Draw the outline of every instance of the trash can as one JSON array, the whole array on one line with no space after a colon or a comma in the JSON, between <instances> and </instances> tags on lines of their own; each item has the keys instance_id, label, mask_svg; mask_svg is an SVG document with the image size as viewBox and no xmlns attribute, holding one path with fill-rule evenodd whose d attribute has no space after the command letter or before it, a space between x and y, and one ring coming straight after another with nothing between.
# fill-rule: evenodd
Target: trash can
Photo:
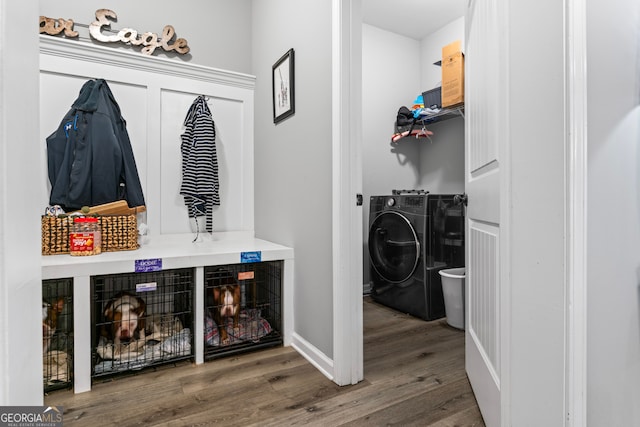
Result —
<instances>
[{"instance_id":1,"label":"trash can","mask_svg":"<svg viewBox=\"0 0 640 427\"><path fill-rule=\"evenodd\" d=\"M465 267L459 268L445 269L438 271L441 277L445 308L445 312L447 323L451 326L455 328L464 330L465 326Z\"/></svg>"}]
</instances>

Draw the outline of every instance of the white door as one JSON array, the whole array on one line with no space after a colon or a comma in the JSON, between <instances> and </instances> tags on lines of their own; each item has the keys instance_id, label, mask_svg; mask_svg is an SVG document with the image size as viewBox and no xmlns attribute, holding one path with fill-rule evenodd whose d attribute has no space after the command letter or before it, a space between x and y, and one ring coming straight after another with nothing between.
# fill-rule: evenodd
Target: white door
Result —
<instances>
[{"instance_id":1,"label":"white door","mask_svg":"<svg viewBox=\"0 0 640 427\"><path fill-rule=\"evenodd\" d=\"M503 176L505 169L503 150L507 119L505 106L506 76L504 64L507 50L501 46L505 42L500 30L504 27L503 12L499 13L501 0L470 0L466 18L465 85L465 158L466 192L468 196L466 240L467 255L466 268L466 308L467 319L465 335L466 370L486 425L492 427L501 425L501 400L503 393L503 368L505 364L502 338L505 331L501 330L504 324L503 293L502 268L505 231L501 225L507 223L501 214L501 194L505 194Z\"/></svg>"}]
</instances>

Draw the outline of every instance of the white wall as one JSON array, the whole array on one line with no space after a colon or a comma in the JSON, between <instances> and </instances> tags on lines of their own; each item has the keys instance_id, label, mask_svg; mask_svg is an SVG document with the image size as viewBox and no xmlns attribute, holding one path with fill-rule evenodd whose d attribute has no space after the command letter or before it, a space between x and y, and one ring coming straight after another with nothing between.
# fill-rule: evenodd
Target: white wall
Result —
<instances>
[{"instance_id":1,"label":"white wall","mask_svg":"<svg viewBox=\"0 0 640 427\"><path fill-rule=\"evenodd\" d=\"M419 155L420 159L420 169L421 173L419 187L436 194L450 194L463 193L465 188L464 175L464 120L461 116L450 120L434 123L426 128L435 133L430 139L421 139Z\"/></svg>"},{"instance_id":2,"label":"white wall","mask_svg":"<svg viewBox=\"0 0 640 427\"><path fill-rule=\"evenodd\" d=\"M294 318L296 334L331 360L333 356L332 229L332 177L331 66L331 2L320 0L297 1L292 0L253 1L253 37L252 50L253 73L256 77L255 109L255 215L256 237L293 247L295 252L295 273ZM291 48L295 49L295 114L275 126L272 115L272 65Z\"/></svg>"},{"instance_id":3,"label":"white wall","mask_svg":"<svg viewBox=\"0 0 640 427\"><path fill-rule=\"evenodd\" d=\"M421 93L420 78L420 42L364 23L362 44L363 128L363 189L366 202L364 211L368 212L368 198L372 195L390 194L392 189L405 189L416 188L420 180L420 171L418 153L418 144L401 142L397 144L391 143L397 111L402 105L411 108L415 96Z\"/></svg>"},{"instance_id":4,"label":"white wall","mask_svg":"<svg viewBox=\"0 0 640 427\"><path fill-rule=\"evenodd\" d=\"M153 56L170 57L211 67L251 74L251 0L209 0L205 1L187 0L180 2L161 0L151 2L116 0L107 0L99 2L76 0L39 0L39 14L52 18L73 19L75 23L87 25L95 21L95 10L100 9L110 9L116 13L117 19L110 28L117 31L123 28L132 28L140 33L149 32L161 34L165 25L173 25L177 37L186 39L191 50L187 55L167 54L157 49ZM133 50L137 49L118 43L99 43L113 48ZM76 30L84 37L88 36L87 29L77 25Z\"/></svg>"},{"instance_id":5,"label":"white wall","mask_svg":"<svg viewBox=\"0 0 640 427\"><path fill-rule=\"evenodd\" d=\"M463 53L465 44L465 20L464 16L449 23L421 40L420 52L421 66L421 87L425 90L441 86L441 67L433 64L442 59L442 48L447 45L457 40L461 40Z\"/></svg>"},{"instance_id":6,"label":"white wall","mask_svg":"<svg viewBox=\"0 0 640 427\"><path fill-rule=\"evenodd\" d=\"M640 282L640 3L636 0L615 0L607 2L588 0L587 4L588 116L588 270L587 297L588 301L587 414L589 426L640 426Z\"/></svg>"},{"instance_id":7,"label":"white wall","mask_svg":"<svg viewBox=\"0 0 640 427\"><path fill-rule=\"evenodd\" d=\"M508 335L502 342L510 356L508 369L501 371L501 389L510 395L510 406L502 409L511 413L510 426L562 426L565 418L565 310L566 281L565 258L565 169L566 161L565 102L564 3L553 0L543 0L536 2L521 2L512 7L507 1L500 2L508 9L509 28L505 28L504 37L508 37L508 74L503 81L508 87L508 98L504 116L508 122L507 159L499 159L501 172L507 173L510 186L508 218L501 218L501 228L507 229L510 242L509 253L505 258L509 264L510 280L500 285L509 287L511 313L504 313L510 318ZM540 117L540 111L545 111L544 118Z\"/></svg>"}]
</instances>

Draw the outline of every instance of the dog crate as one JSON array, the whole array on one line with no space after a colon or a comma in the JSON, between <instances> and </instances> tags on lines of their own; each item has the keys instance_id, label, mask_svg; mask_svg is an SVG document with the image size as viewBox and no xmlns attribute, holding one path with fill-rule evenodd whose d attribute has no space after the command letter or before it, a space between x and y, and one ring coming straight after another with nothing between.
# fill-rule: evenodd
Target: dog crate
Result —
<instances>
[{"instance_id":1,"label":"dog crate","mask_svg":"<svg viewBox=\"0 0 640 427\"><path fill-rule=\"evenodd\" d=\"M42 283L42 313L43 321L42 328L43 338L43 384L45 393L58 389L71 388L72 384L73 340L73 278L45 280Z\"/></svg>"},{"instance_id":2,"label":"dog crate","mask_svg":"<svg viewBox=\"0 0 640 427\"><path fill-rule=\"evenodd\" d=\"M93 330L92 334L93 350L93 367L92 378L132 372L159 365L193 358L193 291L194 276L193 269L177 269L155 272L92 276L91 281L93 301L92 308Z\"/></svg>"},{"instance_id":3,"label":"dog crate","mask_svg":"<svg viewBox=\"0 0 640 427\"><path fill-rule=\"evenodd\" d=\"M270 261L269 262L249 263L205 267L205 295L204 326L205 338L205 361L242 352L252 351L262 348L282 345L282 275L283 261ZM239 310L237 320L228 310L230 304L237 304Z\"/></svg>"}]
</instances>

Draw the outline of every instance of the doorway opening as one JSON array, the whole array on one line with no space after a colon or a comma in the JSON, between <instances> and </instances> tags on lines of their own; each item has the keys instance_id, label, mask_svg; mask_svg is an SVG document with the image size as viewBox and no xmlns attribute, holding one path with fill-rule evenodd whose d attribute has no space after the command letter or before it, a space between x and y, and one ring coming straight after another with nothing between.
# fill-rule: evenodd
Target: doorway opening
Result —
<instances>
[{"instance_id":1,"label":"doorway opening","mask_svg":"<svg viewBox=\"0 0 640 427\"><path fill-rule=\"evenodd\" d=\"M440 248L424 248L431 245L431 235L438 232L438 223L434 224L433 217L449 200L444 195L452 197L465 193L465 123L463 106L444 119L431 121L426 125L418 124L424 134L393 138L398 131L395 124L400 106L415 111L420 103L427 108L424 95L441 87L442 71L440 64L443 46L459 40L464 49L466 2L437 0L420 4L425 10L406 9L400 4L374 0L362 0L362 188L364 201L362 214L364 362L365 379L375 378L376 369L386 363L397 364L402 375L421 377L421 366L429 365L433 374L440 363L447 365L452 374L463 378L474 406L478 408L465 375L465 332L448 324L445 315L439 269L464 266L464 210L458 203L458 219L462 221L449 237L462 243L457 258L447 263L433 256ZM385 344L386 351L378 348L381 330L393 327L398 329L394 345ZM409 332L403 328L418 332L414 339L405 340ZM412 365L412 359L423 357L427 363ZM379 296L389 289L389 297ZM418 19L413 26L410 19Z\"/></svg>"}]
</instances>

